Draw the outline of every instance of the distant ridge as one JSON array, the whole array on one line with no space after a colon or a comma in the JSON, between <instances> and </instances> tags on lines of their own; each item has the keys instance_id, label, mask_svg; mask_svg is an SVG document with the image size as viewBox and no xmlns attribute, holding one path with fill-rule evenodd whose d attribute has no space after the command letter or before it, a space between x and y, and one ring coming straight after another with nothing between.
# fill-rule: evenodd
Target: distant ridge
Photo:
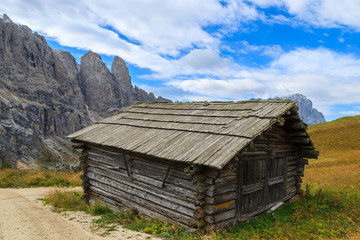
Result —
<instances>
[{"instance_id":1,"label":"distant ridge","mask_svg":"<svg viewBox=\"0 0 360 240\"><path fill-rule=\"evenodd\" d=\"M293 94L288 96L280 97L268 98L267 100L283 99L282 100L286 99L299 102L297 104L299 107L299 115L303 121L304 122L309 125L314 125L314 124L326 122L324 115L315 108L313 108L313 106L312 101L305 96L301 94ZM256 99L260 100L262 99L258 98Z\"/></svg>"}]
</instances>

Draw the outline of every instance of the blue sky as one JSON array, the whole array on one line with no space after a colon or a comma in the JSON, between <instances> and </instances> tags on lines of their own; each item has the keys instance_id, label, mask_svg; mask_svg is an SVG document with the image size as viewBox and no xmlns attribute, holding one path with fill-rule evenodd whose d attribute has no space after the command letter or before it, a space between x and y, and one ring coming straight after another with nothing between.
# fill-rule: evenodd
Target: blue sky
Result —
<instances>
[{"instance_id":1,"label":"blue sky","mask_svg":"<svg viewBox=\"0 0 360 240\"><path fill-rule=\"evenodd\" d=\"M229 100L243 100L254 97L265 98L300 93L305 95L313 101L314 106L325 114L327 120L332 120L340 117L360 114L360 0L238 0L228 1L206 0L148 0L109 0L95 1L81 0L77 1L63 0L3 0L0 4L0 12L5 13L16 23L27 25L33 30L44 35L52 48L70 51L79 63L82 55L91 50L100 54L105 63L110 67L115 54L121 57L127 62L133 83L147 90L176 101Z\"/></svg>"}]
</instances>

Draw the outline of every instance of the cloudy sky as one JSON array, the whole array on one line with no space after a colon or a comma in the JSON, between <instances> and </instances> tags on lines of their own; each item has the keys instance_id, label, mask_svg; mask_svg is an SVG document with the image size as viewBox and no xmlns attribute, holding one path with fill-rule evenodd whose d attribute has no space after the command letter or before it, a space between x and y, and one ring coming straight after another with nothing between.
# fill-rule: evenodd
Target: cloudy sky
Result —
<instances>
[{"instance_id":1,"label":"cloudy sky","mask_svg":"<svg viewBox=\"0 0 360 240\"><path fill-rule=\"evenodd\" d=\"M107 65L111 65L114 55L122 57L128 64L133 83L158 95L179 101L208 100L242 100L254 97L265 98L300 93L305 95L313 101L314 106L324 113L328 121L345 115L360 115L360 0L235 0L231 1L203 0L104 0L100 1L82 0L2 0L0 4L0 13L6 13L14 22L28 26L33 30L44 35L52 48L70 51L79 62L82 55L91 50L100 54Z\"/></svg>"}]
</instances>

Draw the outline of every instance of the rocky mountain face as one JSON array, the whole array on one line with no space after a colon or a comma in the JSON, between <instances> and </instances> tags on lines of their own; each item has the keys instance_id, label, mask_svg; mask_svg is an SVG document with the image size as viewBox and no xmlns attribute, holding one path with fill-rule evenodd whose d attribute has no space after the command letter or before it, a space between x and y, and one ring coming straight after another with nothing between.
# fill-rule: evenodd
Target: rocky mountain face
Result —
<instances>
[{"instance_id":1,"label":"rocky mountain face","mask_svg":"<svg viewBox=\"0 0 360 240\"><path fill-rule=\"evenodd\" d=\"M313 108L313 106L312 101L305 96L301 94L294 94L287 96L279 98L282 99L287 99L298 102L297 104L299 107L299 114L301 118L306 124L311 125L326 122L324 115L315 108Z\"/></svg>"},{"instance_id":2,"label":"rocky mountain face","mask_svg":"<svg viewBox=\"0 0 360 240\"><path fill-rule=\"evenodd\" d=\"M36 166L40 158L40 163L47 164L66 165L73 153L65 136L86 126L93 122L137 101L170 101L161 97L157 98L153 94L132 86L131 79L125 62L119 57L115 57L110 71L97 53L90 52L82 57L80 66L69 52L51 49L43 36L33 32L26 26L20 26L14 23L4 14L0 21L0 161L6 161L13 166L24 167Z\"/></svg>"},{"instance_id":3,"label":"rocky mountain face","mask_svg":"<svg viewBox=\"0 0 360 240\"><path fill-rule=\"evenodd\" d=\"M282 97L269 98L266 100L273 100L277 99L297 101L297 106L299 106L299 116L301 117L302 121L308 125L313 125L319 123L326 122L324 115L315 108L313 108L313 106L312 101L305 96L301 94L294 94ZM259 97L257 100L261 100Z\"/></svg>"}]
</instances>

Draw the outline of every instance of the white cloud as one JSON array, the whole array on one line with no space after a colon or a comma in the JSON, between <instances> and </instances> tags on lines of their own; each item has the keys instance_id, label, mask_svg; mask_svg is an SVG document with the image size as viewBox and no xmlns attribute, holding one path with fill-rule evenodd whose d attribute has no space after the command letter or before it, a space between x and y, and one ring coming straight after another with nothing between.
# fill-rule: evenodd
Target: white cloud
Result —
<instances>
[{"instance_id":1,"label":"white cloud","mask_svg":"<svg viewBox=\"0 0 360 240\"><path fill-rule=\"evenodd\" d=\"M278 58L272 62L271 67L279 71L285 71L291 74L312 73L321 74L329 76L333 76L339 78L343 78L344 80L348 77L360 77L360 59L353 56L349 54L343 54L337 53L328 49L323 48L313 49L299 48L297 49L283 54Z\"/></svg>"},{"instance_id":2,"label":"white cloud","mask_svg":"<svg viewBox=\"0 0 360 240\"><path fill-rule=\"evenodd\" d=\"M340 111L339 113L343 115L360 115L360 111Z\"/></svg>"},{"instance_id":3,"label":"white cloud","mask_svg":"<svg viewBox=\"0 0 360 240\"><path fill-rule=\"evenodd\" d=\"M340 54L323 48L313 49L299 48L290 52L283 53L277 58L272 63L268 68L261 69L255 68L249 68L240 70L234 65L227 68L228 74L219 79L211 78L197 78L182 80L173 80L168 83L170 86L178 88L185 92L191 93L195 96L211 96L218 98L240 100L246 95L265 98L277 96L283 96L295 93L301 93L305 95L313 101L315 107L324 112L330 114L331 106L335 104L356 104L360 102L360 59L350 55Z\"/></svg>"},{"instance_id":4,"label":"white cloud","mask_svg":"<svg viewBox=\"0 0 360 240\"><path fill-rule=\"evenodd\" d=\"M259 45L251 44L246 41L241 41L241 48L239 51L244 54L246 54L250 52L260 52L261 55L269 56L274 58L280 55L283 51L283 50L280 45Z\"/></svg>"},{"instance_id":5,"label":"white cloud","mask_svg":"<svg viewBox=\"0 0 360 240\"><path fill-rule=\"evenodd\" d=\"M61 0L48 1L44 0L31 1L23 0L4 0L0 6L0 12L5 12L17 23L26 24L35 31L42 33L60 43L61 45L94 51L101 54L112 55L119 55L128 62L143 68L147 68L159 73L175 68L170 65L183 62L170 61L166 56L179 58L182 51L188 51L195 48L206 49L216 51L220 48L221 37L230 31L234 31L244 22L257 19L259 14L254 7L247 4L240 0L230 1L224 7L216 0L184 0L180 1L174 0L155 0L151 1L139 0L124 0L120 2L112 0L96 1L83 0L79 1ZM221 26L219 31L212 35L203 29L210 25Z\"/></svg>"},{"instance_id":6,"label":"white cloud","mask_svg":"<svg viewBox=\"0 0 360 240\"><path fill-rule=\"evenodd\" d=\"M168 84L174 86L180 88L185 91L202 95L206 95L210 96L228 98L226 97L238 98L243 95L246 95L252 93L260 93L263 91L263 87L260 83L255 80L249 79L229 79L225 80L207 79L189 79L191 80L173 81Z\"/></svg>"},{"instance_id":7,"label":"white cloud","mask_svg":"<svg viewBox=\"0 0 360 240\"><path fill-rule=\"evenodd\" d=\"M252 0L253 5L241 0L228 1L225 7L215 0L185 0L181 1L171 0L166 1L124 0L120 2L108 0L101 1L39 0L34 1L18 0L3 0L0 6L0 11L9 15L14 21L28 26L65 46L91 50L101 54L122 56L128 63L152 70L154 74L147 76L152 78L166 80L171 92L179 99L186 97L193 99L205 97L209 99L226 99L230 98L238 100L249 94L259 97L283 96L297 92L307 95L321 110L328 111L331 104L352 104L360 102L360 58L347 54L340 54L325 48L312 49L298 48L286 53L279 45L256 45L243 41L243 54L252 51L274 58L270 65L262 68L250 68L242 66L230 57L222 54L221 50L234 51L229 46L225 46L222 38L227 34L241 29L242 23L260 19L272 23L285 23L294 26L306 23L318 27L348 27L360 32L360 23L359 18L360 0ZM287 14L264 17L262 8L272 7L278 7L292 14L291 18L286 17ZM209 26L219 27L214 33L204 30Z\"/></svg>"},{"instance_id":8,"label":"white cloud","mask_svg":"<svg viewBox=\"0 0 360 240\"><path fill-rule=\"evenodd\" d=\"M265 8L272 6L281 7L285 7L290 14L294 15L296 19L306 22L314 26L319 26L327 28L332 27L341 27L346 26L355 29L356 31L360 31L360 23L359 19L360 5L360 0L341 0L343 1L335 0L249 0L258 6ZM275 18L275 20L281 20L285 22L290 21L286 18L282 17L283 18Z\"/></svg>"}]
</instances>

